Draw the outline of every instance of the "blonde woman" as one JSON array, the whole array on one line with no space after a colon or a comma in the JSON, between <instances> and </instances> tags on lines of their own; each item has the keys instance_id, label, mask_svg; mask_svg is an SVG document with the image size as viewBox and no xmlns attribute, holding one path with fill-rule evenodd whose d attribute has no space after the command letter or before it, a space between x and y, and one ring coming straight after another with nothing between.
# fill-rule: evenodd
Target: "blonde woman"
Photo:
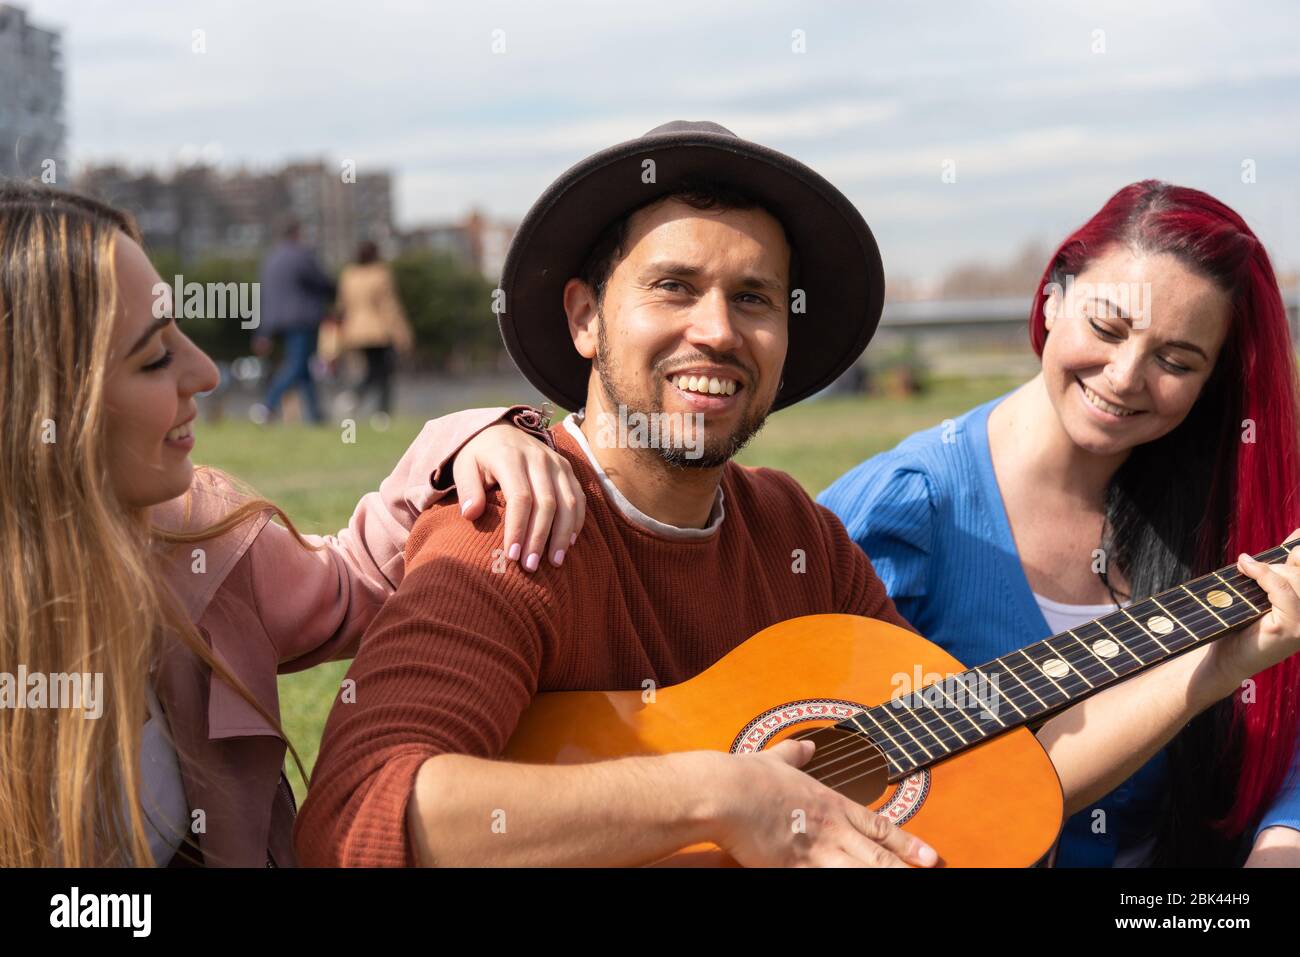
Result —
<instances>
[{"instance_id":1,"label":"blonde woman","mask_svg":"<svg viewBox=\"0 0 1300 957\"><path fill-rule=\"evenodd\" d=\"M0 511L0 836L0 866L194 864L255 866L292 864L293 798L282 772L287 743L277 714L276 675L353 654L365 627L402 578L404 538L420 511L454 485L470 500L462 510L471 521L483 512L489 485L498 484L514 511L503 548L534 571L542 554L558 564L583 523L583 497L565 461L527 433L541 416L524 408L469 411L430 422L377 492L362 498L347 528L335 536L301 536L277 507L239 491L227 476L190 465L197 394L216 386L216 367L169 319L153 317L155 273L129 216L73 193L0 182ZM50 690L83 678L76 700L56 701L30 691L34 675Z\"/></svg>"}]
</instances>

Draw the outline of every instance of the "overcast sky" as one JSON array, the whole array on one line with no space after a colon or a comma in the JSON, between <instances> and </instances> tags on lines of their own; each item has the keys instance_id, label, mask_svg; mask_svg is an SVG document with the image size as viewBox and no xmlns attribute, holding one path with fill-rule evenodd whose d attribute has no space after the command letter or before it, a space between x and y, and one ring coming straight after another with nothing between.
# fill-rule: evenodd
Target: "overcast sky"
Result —
<instances>
[{"instance_id":1,"label":"overcast sky","mask_svg":"<svg viewBox=\"0 0 1300 957\"><path fill-rule=\"evenodd\" d=\"M349 2L145 0L24 0L33 21L64 31L70 159L164 166L204 154L226 165L261 165L320 155L394 172L399 225L457 217L472 205L517 219L546 185L577 159L671 119L710 119L807 162L853 199L877 235L889 274L927 280L966 260L1005 261L1027 240L1057 241L1128 181L1154 176L1207 190L1239 210L1263 237L1280 268L1300 268L1300 15L1290 2L1073 3L656 2ZM1242 183L1242 161L1255 161L1256 183ZM956 183L942 182L943 162L955 162ZM192 52L194 30L204 30L205 53ZM806 38L806 53L791 50L796 29Z\"/></svg>"}]
</instances>

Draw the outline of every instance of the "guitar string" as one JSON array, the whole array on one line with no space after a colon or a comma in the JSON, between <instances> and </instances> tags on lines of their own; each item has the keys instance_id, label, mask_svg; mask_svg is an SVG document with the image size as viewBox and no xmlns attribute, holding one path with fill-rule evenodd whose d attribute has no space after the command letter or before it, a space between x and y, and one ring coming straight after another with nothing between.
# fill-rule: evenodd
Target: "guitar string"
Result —
<instances>
[{"instance_id":1,"label":"guitar string","mask_svg":"<svg viewBox=\"0 0 1300 957\"><path fill-rule=\"evenodd\" d=\"M826 748L816 756L814 762L804 769L808 773L815 774L816 771L824 771L828 766L841 763L846 758L844 751L848 750L848 758L867 751L870 755L883 760L883 763L879 760L870 763L867 770L845 780L834 780L847 772L861 766L864 763L862 760L846 767L841 767L824 778L818 778L822 782L833 788L842 788L853 782L883 769L888 769L891 763L898 765L901 773L905 775L917 770L924 763L917 760L908 747L895 747L913 766L909 769L903 767L902 762L889 758L887 746L883 741L877 741L868 735L864 735L871 744L862 744L862 735L849 732L848 742ZM1145 632L1134 619L1130 627L1137 626L1140 634L1137 637L1130 636L1124 639L1136 647L1139 640L1157 643L1154 638ZM914 711L913 716L922 730L939 742L946 743L935 733L933 729L918 717ZM898 719L893 719L898 728L920 743L920 739L910 733L908 726ZM791 737L806 738L816 733L817 729ZM1194 638L1193 642L1180 646L1176 650L1184 650L1197 640L1204 640L1203 638ZM1178 614L1184 618L1191 618L1186 614L1186 609L1179 607ZM934 760L940 760L952 753L951 748ZM1247 623L1243 620L1230 626L1229 630ZM1199 600L1193 605L1202 611L1209 611L1201 606ZM979 729L971 720L972 727ZM979 740L984 740L986 736L980 736ZM821 757L822 760L816 760L816 757ZM877 725L885 730L883 725ZM856 744L855 748L850 745ZM1169 605L1173 605L1172 600ZM1008 668L1014 674L1016 673Z\"/></svg>"},{"instance_id":2,"label":"guitar string","mask_svg":"<svg viewBox=\"0 0 1300 957\"><path fill-rule=\"evenodd\" d=\"M1178 597L1183 604L1177 606L1172 600L1168 600L1164 606L1157 605L1157 607L1164 607L1172 615L1178 619L1180 624L1185 622L1193 625L1200 629L1202 622L1196 621L1188 611L1189 607L1204 619L1203 623L1207 624L1213 621L1217 621L1221 626L1224 622L1224 619L1210 611L1201 601L1189 595L1185 596L1179 595ZM920 715L926 709L924 707L910 706L895 710L911 713L918 727L919 731L922 735L928 735L936 741L941 747L944 753L940 758L949 754L954 750L953 742L946 736L936 732L936 728L927 723ZM1125 622L1124 627L1137 630L1137 635L1130 635L1116 636L1126 643L1125 647L1129 647L1145 653L1151 649L1145 649L1140 645L1145 644L1157 644L1156 639L1135 621ZM841 753L847 745L843 743L838 743L824 748L815 755L814 761L807 769L810 773L819 767L823 767L830 763L834 763L844 759ZM1083 660L1086 666L1093 669L1093 672L1088 672L1073 661L1069 662L1074 671L1082 675L1086 683L1092 686L1093 682L1086 680L1089 678L1100 678L1105 681L1106 675L1104 671L1098 671L1093 661L1086 657ZM899 717L894 717L893 721L904 733L911 737L920 745L922 740L911 734L911 730L905 722ZM966 712L967 709L958 706L955 710L960 710L976 731L979 732L977 736L981 740L987 737L973 721ZM910 748L900 748L898 750L915 765L918 763L911 752ZM1190 647L1194 642L1205 640L1205 636L1196 636L1192 641L1176 647L1175 650L1183 650ZM1018 674L1013 666L1007 665L1006 669L1017 681L1024 682L1024 677ZM1142 664L1137 668L1118 677L1124 677L1135 672L1148 663L1140 657L1134 656ZM811 736L818 728L812 731L801 734L791 736L800 739ZM1086 651L1090 651L1075 634L1073 637L1078 641L1079 647ZM1071 633L1068 631L1059 635L1050 636L1050 638L1045 641L1049 641L1055 638L1060 638ZM954 677L958 679L969 676L970 670ZM1082 630L1087 625L1093 622L1089 622L1076 626L1078 630ZM1049 645L1048 649L1064 655L1060 649L1056 649ZM1233 623L1230 627L1234 628L1245 623L1245 621ZM1113 677L1115 673L1106 665L1102 663L1102 667L1111 672ZM1184 628L1189 634L1195 636L1195 632L1192 632L1190 628ZM1034 660L1025 655L1027 662L1033 663ZM1031 673L1030 678L1036 678L1040 677L1035 673ZM934 711L938 714L938 710L931 706L928 710ZM829 762L825 760L833 757L835 762ZM1141 600L1134 603L1134 605L1140 604ZM1101 664L1101 660L1097 660L1096 664ZM1073 647L1071 651L1078 653ZM965 688L967 686L963 683L961 687ZM1008 699L1011 699L1011 695L1007 694ZM901 769L901 762L893 762L899 764ZM938 731L943 731L943 728L939 728ZM1011 652L1007 654L1014 654L1017 652ZM1153 596L1158 599L1161 596ZM818 758L824 759L818 762ZM1094 658L1097 656L1093 655L1090 657ZM1208 584L1215 584L1212 581ZM1100 635L1093 637L1100 638ZM1165 650L1162 646L1161 651ZM1066 694L1063 690L1061 693ZM1223 630L1220 626L1220 631ZM1027 646L1031 648L1034 646Z\"/></svg>"},{"instance_id":3,"label":"guitar string","mask_svg":"<svg viewBox=\"0 0 1300 957\"><path fill-rule=\"evenodd\" d=\"M913 766L909 769L903 768L903 762L889 758L886 743L880 742L863 732L847 732L845 740L820 750L815 754L813 763L804 768L805 772L811 774L859 754L866 754L870 758L876 758L866 770L843 781L830 782L835 778L863 764L863 761L839 769L820 781L833 788L841 788L877 772L882 769L889 769L891 762L899 767L900 773L906 775L918 769L921 765L915 758L909 747L895 747ZM1183 624L1184 617L1193 625L1201 626L1191 619L1190 612L1216 619L1221 624L1226 622L1204 602L1193 594L1175 594L1174 598L1161 602L1160 599L1172 592L1177 593L1176 588L1131 603L1125 611L1153 599L1156 609L1162 608L1175 618L1175 627L1180 628L1193 637L1191 641L1171 649L1163 644L1134 618L1130 615L1130 621L1118 623L1117 628L1137 629L1135 635L1113 634L1125 648L1132 648L1145 653L1148 649L1140 648L1139 643L1158 647L1163 652L1167 650L1182 651L1201 641L1205 641L1208 636L1200 636ZM1268 611L1269 607L1267 596L1254 580L1238 573L1225 577L1218 572L1213 572L1185 584L1189 585L1202 580L1208 587L1204 595L1213 590L1218 583L1212 580L1217 577L1232 590L1241 587L1248 588L1252 586L1260 592L1260 598L1253 602L1238 593L1250 605L1254 605L1259 613L1251 612L1250 620L1256 620ZM1051 636L1025 648L1032 648L1038 645L1047 645L1048 649L1057 653L1068 663L1074 672L1083 675L1085 681L1090 685L1089 677L1099 677L1105 680L1105 672L1098 672L1091 676L1084 674L1082 669L1071 661L1066 653L1053 647L1050 642L1092 624L1098 623L1101 619L1093 619L1063 633ZM956 750L918 715L918 709L906 708L901 710L911 711L922 734L927 734L942 745L948 748L945 754L939 756L936 760L941 760ZM1004 670L1010 673L1020 683L1025 684L1025 677L1018 674L1013 666L1001 662L1002 656L993 661L1003 664ZM964 709L960 707L952 710L960 710L975 731L979 733L979 740L986 740L988 736L983 734ZM898 717L893 721L901 730L920 745L920 741ZM801 740L826 729L824 727L790 736ZM1229 629L1218 629L1219 633L1234 630L1249 623L1246 619L1235 623L1229 623ZM1126 677L1148 666L1140 655L1135 655L1142 664L1119 677ZM1096 667L1088 658L1084 658L1084 663L1089 667ZM1016 649L1006 655L1021 653L1027 649ZM1030 664L1037 664L1027 655L1023 655ZM1057 685L1059 694L1070 695ZM1109 634L1110 630L1101 624L1102 630ZM1038 674L1030 673L1029 678L1038 678ZM1092 657L1097 659L1099 664L1102 660L1093 653ZM1093 640L1099 640L1103 635L1093 636ZM1024 685L1033 694L1033 690L1026 684ZM863 738L872 743L863 744ZM1101 618L1111 618L1109 614ZM963 675L969 674L969 668Z\"/></svg>"},{"instance_id":4,"label":"guitar string","mask_svg":"<svg viewBox=\"0 0 1300 957\"><path fill-rule=\"evenodd\" d=\"M844 741L825 747L814 756L814 761L803 770L813 775L825 774L817 779L831 788L840 788L895 764L905 776L923 766L941 760L958 750L950 741L940 735L918 715L917 709L910 709L920 734L928 734L941 745L943 752L928 762L918 760L909 745L894 747L913 766L907 769L903 762L890 757L888 742L874 738L868 733L847 732ZM894 717L896 727L928 752L921 741L901 718ZM875 760L861 761L827 770L865 751ZM1139 641L1155 642L1148 636L1140 633L1137 637L1126 636L1124 640L1137 649ZM976 743L986 740L989 736L982 733L969 715L963 714L977 732ZM841 781L844 774L860 767L867 762L866 770ZM791 737L808 738L820 728ZM884 726L872 719L874 723L889 735ZM1195 640L1178 649L1189 648ZM1185 610L1180 608L1179 613L1186 618ZM864 736L871 744L863 743Z\"/></svg>"}]
</instances>

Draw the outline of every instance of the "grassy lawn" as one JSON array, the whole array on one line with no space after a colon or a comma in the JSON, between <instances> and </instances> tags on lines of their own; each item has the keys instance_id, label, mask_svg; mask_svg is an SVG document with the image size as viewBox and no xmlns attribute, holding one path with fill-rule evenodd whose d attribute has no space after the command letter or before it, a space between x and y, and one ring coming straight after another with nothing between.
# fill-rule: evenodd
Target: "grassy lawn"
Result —
<instances>
[{"instance_id":1,"label":"grassy lawn","mask_svg":"<svg viewBox=\"0 0 1300 957\"><path fill-rule=\"evenodd\" d=\"M193 459L228 470L280 505L303 532L335 532L346 523L358 499L381 482L423 424L423 418L398 418L387 432L374 432L361 420L354 444L343 443L339 429L294 427L259 428L247 423L230 421L202 426ZM909 400L874 398L830 398L801 404L774 415L739 460L746 464L771 466L791 473L814 495L864 458L889 448L914 431L932 426L1015 386L1014 380L951 380L938 382L928 394ZM348 663L338 662L280 678L281 711L285 727L309 770L315 763L321 731ZM306 788L290 761L290 776L300 801ZM513 400L508 396L500 397L501 405ZM432 415L451 410L431 410Z\"/></svg>"}]
</instances>

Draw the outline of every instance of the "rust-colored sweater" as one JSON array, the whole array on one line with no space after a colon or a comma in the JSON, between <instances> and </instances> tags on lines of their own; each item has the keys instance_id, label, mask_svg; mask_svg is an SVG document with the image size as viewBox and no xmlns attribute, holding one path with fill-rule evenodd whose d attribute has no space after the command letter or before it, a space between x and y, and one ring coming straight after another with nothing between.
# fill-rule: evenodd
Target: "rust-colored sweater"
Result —
<instances>
[{"instance_id":1,"label":"rust-colored sweater","mask_svg":"<svg viewBox=\"0 0 1300 957\"><path fill-rule=\"evenodd\" d=\"M299 856L304 865L401 866L415 863L404 817L416 774L425 760L443 752L498 757L535 693L564 690L639 690L647 678L660 687L683 682L707 668L753 634L775 623L806 614L837 612L876 617L907 628L865 556L832 513L813 502L792 478L775 470L726 465L721 479L726 517L709 537L691 540L669 539L632 522L608 499L583 451L563 427L556 427L556 448L570 460L588 498L583 534L558 569L545 560L532 575L499 557L503 499L494 494L484 517L471 526L452 505L437 503L419 518L407 541L407 576L371 624L347 676L355 681L355 702L336 701L326 726L312 785L294 830Z\"/></svg>"}]
</instances>

